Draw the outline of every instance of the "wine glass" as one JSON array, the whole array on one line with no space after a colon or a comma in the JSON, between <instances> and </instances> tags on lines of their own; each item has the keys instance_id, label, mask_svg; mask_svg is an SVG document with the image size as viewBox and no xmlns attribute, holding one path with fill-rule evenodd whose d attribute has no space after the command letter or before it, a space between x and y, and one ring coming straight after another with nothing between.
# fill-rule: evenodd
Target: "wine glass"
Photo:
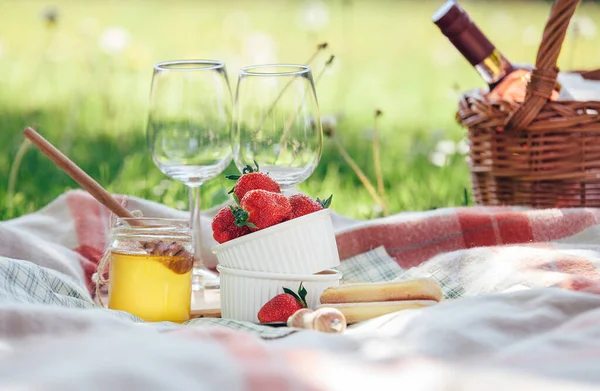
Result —
<instances>
[{"instance_id":1,"label":"wine glass","mask_svg":"<svg viewBox=\"0 0 600 391\"><path fill-rule=\"evenodd\" d=\"M258 163L260 171L267 172L284 190L290 188L304 181L311 175L318 164L322 153L323 136L318 105L311 68L305 65L278 64L250 66L241 69L239 75L236 96L234 136L234 160L237 167L241 172L248 165L253 166Z\"/></svg>"},{"instance_id":2,"label":"wine glass","mask_svg":"<svg viewBox=\"0 0 600 391\"><path fill-rule=\"evenodd\" d=\"M201 258L200 205L200 188L203 183L221 174L231 161L232 154L231 137L231 110L232 98L225 66L223 62L206 60L186 60L159 63L154 66L151 89L149 115L147 129L147 142L149 151L156 166L166 175L185 184L189 188L191 220L194 236L194 255L193 290L218 286L218 277L203 266Z\"/></svg>"}]
</instances>

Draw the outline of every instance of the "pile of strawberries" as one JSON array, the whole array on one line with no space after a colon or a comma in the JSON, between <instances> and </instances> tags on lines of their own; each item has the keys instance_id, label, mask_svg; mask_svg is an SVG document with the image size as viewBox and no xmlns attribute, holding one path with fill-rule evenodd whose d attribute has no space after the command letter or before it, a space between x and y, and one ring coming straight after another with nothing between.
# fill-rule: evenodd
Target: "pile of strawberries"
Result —
<instances>
[{"instance_id":1,"label":"pile of strawberries","mask_svg":"<svg viewBox=\"0 0 600 391\"><path fill-rule=\"evenodd\" d=\"M275 181L266 174L259 171L258 165L255 161L256 168L247 165L243 170L242 175L231 175L226 177L237 181L231 192L236 202L235 206L224 207L216 215L212 222L213 237L219 243L224 243L231 240L307 214L319 211L329 207L331 203L332 196L323 201L314 199L302 194L297 194L287 197L281 193L281 188Z\"/></svg>"}]
</instances>

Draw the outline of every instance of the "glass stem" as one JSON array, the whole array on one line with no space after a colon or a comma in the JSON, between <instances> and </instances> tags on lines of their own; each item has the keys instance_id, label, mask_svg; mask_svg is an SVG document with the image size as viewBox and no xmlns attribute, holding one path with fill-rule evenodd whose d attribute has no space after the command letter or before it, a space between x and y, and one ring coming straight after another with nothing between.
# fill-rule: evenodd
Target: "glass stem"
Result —
<instances>
[{"instance_id":1,"label":"glass stem","mask_svg":"<svg viewBox=\"0 0 600 391\"><path fill-rule=\"evenodd\" d=\"M189 201L191 225L193 234L194 254L194 268L202 268L201 249L201 199L200 184L189 185Z\"/></svg>"}]
</instances>

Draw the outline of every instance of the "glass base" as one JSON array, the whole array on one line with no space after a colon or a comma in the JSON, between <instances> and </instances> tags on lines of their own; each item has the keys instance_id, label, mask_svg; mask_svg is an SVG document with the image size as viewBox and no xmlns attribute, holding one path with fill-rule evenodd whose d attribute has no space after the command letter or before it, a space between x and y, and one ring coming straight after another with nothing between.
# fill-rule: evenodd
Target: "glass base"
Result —
<instances>
[{"instance_id":1,"label":"glass base","mask_svg":"<svg viewBox=\"0 0 600 391\"><path fill-rule=\"evenodd\" d=\"M220 289L220 280L218 275L204 267L198 267L194 266L192 273L192 291L199 291L207 289Z\"/></svg>"}]
</instances>

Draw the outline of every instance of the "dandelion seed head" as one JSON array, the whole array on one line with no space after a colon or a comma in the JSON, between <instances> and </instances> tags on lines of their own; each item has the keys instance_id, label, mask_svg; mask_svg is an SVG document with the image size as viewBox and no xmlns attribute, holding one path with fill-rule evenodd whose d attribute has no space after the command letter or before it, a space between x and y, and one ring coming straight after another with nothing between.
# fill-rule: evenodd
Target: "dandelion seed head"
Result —
<instances>
[{"instance_id":1,"label":"dandelion seed head","mask_svg":"<svg viewBox=\"0 0 600 391\"><path fill-rule=\"evenodd\" d=\"M314 1L307 1L300 11L299 18L299 23L302 28L311 31L318 31L322 30L329 25L330 20L329 9L327 5L322 1L312 0Z\"/></svg>"},{"instance_id":2,"label":"dandelion seed head","mask_svg":"<svg viewBox=\"0 0 600 391\"><path fill-rule=\"evenodd\" d=\"M117 54L123 51L129 44L131 39L130 34L127 30L121 27L111 27L103 31L99 39L99 43L101 48L105 53L110 54Z\"/></svg>"},{"instance_id":3,"label":"dandelion seed head","mask_svg":"<svg viewBox=\"0 0 600 391\"><path fill-rule=\"evenodd\" d=\"M450 140L442 140L437 143L435 148L436 152L440 152L446 155L451 155L455 153L456 153L456 146L454 142Z\"/></svg>"},{"instance_id":4,"label":"dandelion seed head","mask_svg":"<svg viewBox=\"0 0 600 391\"><path fill-rule=\"evenodd\" d=\"M438 167L443 167L446 165L447 161L447 156L443 152L435 151L430 155L430 159L429 159L432 164Z\"/></svg>"}]
</instances>

